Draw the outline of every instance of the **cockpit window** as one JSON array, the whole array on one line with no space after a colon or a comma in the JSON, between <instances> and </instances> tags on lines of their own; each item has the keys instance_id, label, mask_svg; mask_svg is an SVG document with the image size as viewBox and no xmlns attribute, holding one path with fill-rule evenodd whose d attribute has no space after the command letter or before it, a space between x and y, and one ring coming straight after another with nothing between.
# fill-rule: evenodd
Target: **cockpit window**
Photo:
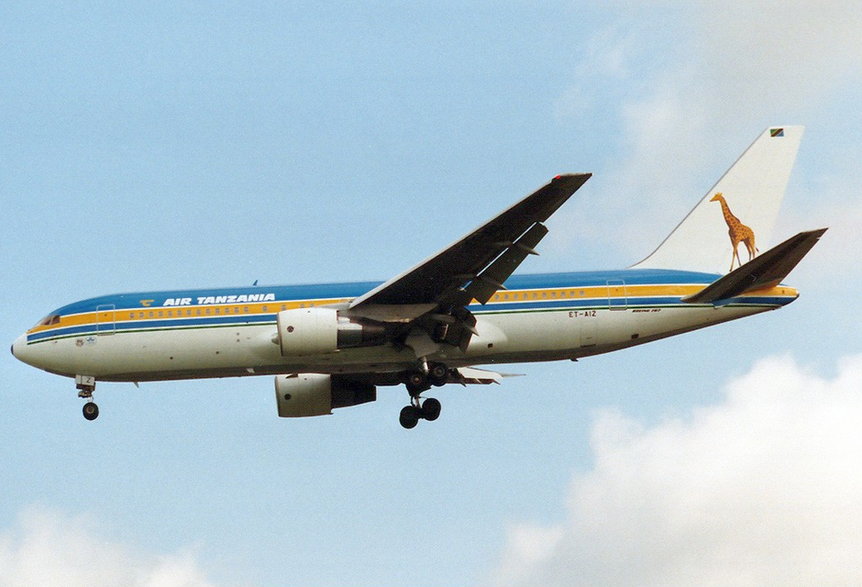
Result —
<instances>
[{"instance_id":1,"label":"cockpit window","mask_svg":"<svg viewBox=\"0 0 862 587\"><path fill-rule=\"evenodd\" d=\"M45 326L57 324L60 322L60 316L57 314L50 314L38 322L37 326Z\"/></svg>"}]
</instances>

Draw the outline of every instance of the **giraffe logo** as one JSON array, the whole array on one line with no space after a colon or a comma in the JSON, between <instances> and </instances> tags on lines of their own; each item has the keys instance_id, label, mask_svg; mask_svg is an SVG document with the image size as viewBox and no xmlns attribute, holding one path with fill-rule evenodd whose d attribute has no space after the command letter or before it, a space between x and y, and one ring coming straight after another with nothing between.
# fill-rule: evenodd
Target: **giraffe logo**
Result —
<instances>
[{"instance_id":1,"label":"giraffe logo","mask_svg":"<svg viewBox=\"0 0 862 587\"><path fill-rule=\"evenodd\" d=\"M709 201L717 201L720 203L724 219L728 227L728 232L733 250L730 269L732 272L735 261L742 265L738 251L738 247L741 242L745 244L749 257L749 262L759 251L755 245L755 235L753 230L749 227L743 224L731 211L722 193L718 192Z\"/></svg>"}]
</instances>

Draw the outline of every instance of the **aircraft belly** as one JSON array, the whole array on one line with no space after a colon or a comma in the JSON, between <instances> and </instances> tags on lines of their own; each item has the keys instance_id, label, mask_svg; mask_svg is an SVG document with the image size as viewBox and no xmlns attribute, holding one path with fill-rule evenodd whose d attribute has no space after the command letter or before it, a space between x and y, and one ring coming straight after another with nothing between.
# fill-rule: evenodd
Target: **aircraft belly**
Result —
<instances>
[{"instance_id":1,"label":"aircraft belly","mask_svg":"<svg viewBox=\"0 0 862 587\"><path fill-rule=\"evenodd\" d=\"M480 335L472 340L465 358L469 364L484 363L517 362L566 359L599 354L732 320L772 309L768 307L728 306L724 307L676 305L669 307L632 307L620 310L604 309L586 312L573 310L569 311L497 314L480 317L478 328ZM482 338L481 321L491 322L499 333L490 342Z\"/></svg>"}]
</instances>

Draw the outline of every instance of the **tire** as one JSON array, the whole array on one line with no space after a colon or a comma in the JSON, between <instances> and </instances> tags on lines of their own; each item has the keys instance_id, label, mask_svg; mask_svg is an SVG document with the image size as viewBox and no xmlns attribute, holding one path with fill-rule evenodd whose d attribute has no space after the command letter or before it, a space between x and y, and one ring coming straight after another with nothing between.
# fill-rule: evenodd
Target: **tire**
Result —
<instances>
[{"instance_id":1,"label":"tire","mask_svg":"<svg viewBox=\"0 0 862 587\"><path fill-rule=\"evenodd\" d=\"M427 398L422 405L421 412L422 418L428 421L434 421L439 417L441 410L441 404L436 398Z\"/></svg>"},{"instance_id":2,"label":"tire","mask_svg":"<svg viewBox=\"0 0 862 587\"><path fill-rule=\"evenodd\" d=\"M418 388L425 386L428 382L425 374L418 371L413 371L408 374L406 378L406 384L413 387Z\"/></svg>"},{"instance_id":3,"label":"tire","mask_svg":"<svg viewBox=\"0 0 862 587\"><path fill-rule=\"evenodd\" d=\"M435 386L441 386L447 383L449 374L448 368L444 364L436 363L431 366L428 377L430 383Z\"/></svg>"},{"instance_id":4,"label":"tire","mask_svg":"<svg viewBox=\"0 0 862 587\"><path fill-rule=\"evenodd\" d=\"M84 404L82 411L85 418L90 421L94 420L98 417L99 413L99 409L97 405L93 402L88 402Z\"/></svg>"},{"instance_id":5,"label":"tire","mask_svg":"<svg viewBox=\"0 0 862 587\"><path fill-rule=\"evenodd\" d=\"M403 408L400 413L399 420L402 427L406 429L411 429L417 426L420 416L420 410L411 405Z\"/></svg>"},{"instance_id":6,"label":"tire","mask_svg":"<svg viewBox=\"0 0 862 587\"><path fill-rule=\"evenodd\" d=\"M414 396L430 388L427 376L420 372L416 371L408 374L405 381L405 385L409 393Z\"/></svg>"}]
</instances>

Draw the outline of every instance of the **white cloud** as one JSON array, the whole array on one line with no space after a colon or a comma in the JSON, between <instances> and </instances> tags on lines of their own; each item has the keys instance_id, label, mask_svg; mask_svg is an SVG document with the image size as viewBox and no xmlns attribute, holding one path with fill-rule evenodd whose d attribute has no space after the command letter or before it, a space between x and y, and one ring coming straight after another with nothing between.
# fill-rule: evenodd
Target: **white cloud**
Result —
<instances>
[{"instance_id":1,"label":"white cloud","mask_svg":"<svg viewBox=\"0 0 862 587\"><path fill-rule=\"evenodd\" d=\"M678 41L689 49L676 53L683 57L660 71L648 84L653 90L628 102L622 113L632 145L632 175L640 178L646 161L651 169L673 163L677 171L698 171L710 155L710 145L737 138L741 134L752 139L768 124L799 124L805 121L774 119L789 111L799 112L862 75L855 57L859 52L858 32L862 26L862 15L854 2L815 3L762 1L704 4L696 11L685 11L677 25Z\"/></svg>"},{"instance_id":2,"label":"white cloud","mask_svg":"<svg viewBox=\"0 0 862 587\"><path fill-rule=\"evenodd\" d=\"M595 422L592 439L595 461L592 471L574 476L567 505L568 522L554 527L519 526L510 531L510 541L492 584L500 586L561 585L862 585L862 467L862 354L842 360L834 377L826 378L813 374L786 357L762 360L748 373L729 383L724 403L700 410L687 420L674 419L649 427L613 412L603 413Z\"/></svg>"},{"instance_id":3,"label":"white cloud","mask_svg":"<svg viewBox=\"0 0 862 587\"><path fill-rule=\"evenodd\" d=\"M512 585L527 580L531 569L551 558L555 550L565 533L563 527L544 527L533 525L519 524L511 526L508 530L506 550L501 558L501 565L497 572L496 583L502 585Z\"/></svg>"},{"instance_id":4,"label":"white cloud","mask_svg":"<svg viewBox=\"0 0 862 587\"><path fill-rule=\"evenodd\" d=\"M610 23L607 35L598 34L586 47L576 83L556 103L557 115L567 104L572 112L582 113L599 77L608 71L625 75L630 94L607 102L598 102L586 116L619 117L620 135L622 152L616 164L591 186L596 205L585 218L571 213L565 224L586 240L598 239L603 250L615 246L634 261L647 254L678 222L754 138L769 124L806 124L806 113L820 113L833 95L860 81L858 30L862 30L862 13L855 2L756 1L698 4L697 10L681 6L641 12L639 19L620 17L628 25L625 41L615 41L618 22ZM674 50L653 46L657 26L674 39ZM649 61L654 53L663 59L659 64ZM567 243L570 237L552 236Z\"/></svg>"},{"instance_id":5,"label":"white cloud","mask_svg":"<svg viewBox=\"0 0 862 587\"><path fill-rule=\"evenodd\" d=\"M0 532L0 585L7 587L52 587L60 585L68 587L209 587L214 584L209 582L191 552L184 551L160 556L145 554L104 538L95 530L93 522L85 516L71 517L52 511L41 509L31 509L21 514L16 525Z\"/></svg>"}]
</instances>

